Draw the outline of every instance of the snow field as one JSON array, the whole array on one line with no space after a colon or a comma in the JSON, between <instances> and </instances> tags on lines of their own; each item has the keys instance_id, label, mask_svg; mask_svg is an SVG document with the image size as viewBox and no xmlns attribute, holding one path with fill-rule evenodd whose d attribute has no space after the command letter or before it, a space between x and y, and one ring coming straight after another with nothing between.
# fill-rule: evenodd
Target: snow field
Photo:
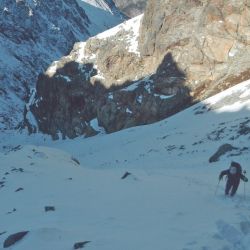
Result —
<instances>
[{"instance_id":1,"label":"snow field","mask_svg":"<svg viewBox=\"0 0 250 250\"><path fill-rule=\"evenodd\" d=\"M215 192L220 171L227 168L232 160L238 161L249 172L249 134L247 129L250 122L249 112L250 108L249 97L250 82L247 81L171 117L163 121L154 124L132 128L108 135L102 134L93 138L59 141L53 142L47 136L35 135L28 137L24 134L2 133L0 137L0 181L4 181L4 186L0 188L0 232L7 232L0 236L0 247L9 234L24 230L31 232L12 248L19 250L35 249L62 250L71 249L76 241L91 241L85 247L86 249L159 250L248 250L250 241L250 183L245 183L246 197L244 197L244 186L242 182L234 199L224 197L225 181L220 182L216 196ZM218 162L208 164L208 160L223 143L229 143L240 150L223 155ZM44 206L55 206L55 211L44 212ZM121 179L125 172L131 173L127 178ZM73 158L79 160L81 164L77 164ZM14 192L21 187L22 191ZM241 151L245 146L248 150ZM246 130L241 132L244 125Z\"/></svg>"}]
</instances>

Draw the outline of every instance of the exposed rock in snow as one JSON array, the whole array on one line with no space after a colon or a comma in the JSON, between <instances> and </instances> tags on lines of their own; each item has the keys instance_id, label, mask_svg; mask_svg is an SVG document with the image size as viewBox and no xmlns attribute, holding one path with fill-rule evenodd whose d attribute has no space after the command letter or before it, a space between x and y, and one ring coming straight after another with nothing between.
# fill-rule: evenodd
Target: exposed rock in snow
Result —
<instances>
[{"instance_id":1,"label":"exposed rock in snow","mask_svg":"<svg viewBox=\"0 0 250 250\"><path fill-rule=\"evenodd\" d=\"M4 242L3 247L6 248L7 248L15 244L17 244L15 243L19 241L30 232L26 231L22 231L24 232L19 232L11 235L9 236L8 237Z\"/></svg>"},{"instance_id":2,"label":"exposed rock in snow","mask_svg":"<svg viewBox=\"0 0 250 250\"><path fill-rule=\"evenodd\" d=\"M84 241L82 242L78 242L74 244L74 249L81 249L85 247L85 245L86 245L92 241Z\"/></svg>"},{"instance_id":3,"label":"exposed rock in snow","mask_svg":"<svg viewBox=\"0 0 250 250\"><path fill-rule=\"evenodd\" d=\"M54 211L55 211L55 207L53 206L45 206L44 208L45 212Z\"/></svg>"},{"instance_id":4,"label":"exposed rock in snow","mask_svg":"<svg viewBox=\"0 0 250 250\"><path fill-rule=\"evenodd\" d=\"M233 150L238 148L234 147L230 144L223 144L223 145L219 147L219 148L214 155L209 158L209 161L210 163L218 161L220 157L224 155L228 152L229 152Z\"/></svg>"}]
</instances>

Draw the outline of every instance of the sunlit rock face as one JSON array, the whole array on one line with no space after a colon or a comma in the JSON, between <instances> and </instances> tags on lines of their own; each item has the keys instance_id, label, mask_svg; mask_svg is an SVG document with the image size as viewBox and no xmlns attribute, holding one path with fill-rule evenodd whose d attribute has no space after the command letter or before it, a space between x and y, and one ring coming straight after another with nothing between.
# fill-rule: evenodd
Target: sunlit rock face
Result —
<instances>
[{"instance_id":1,"label":"sunlit rock face","mask_svg":"<svg viewBox=\"0 0 250 250\"><path fill-rule=\"evenodd\" d=\"M194 0L188 1L167 1L163 0L157 1L149 0L147 8L142 23L140 35L140 51L142 56L152 58L156 65L159 64L166 53L171 53L178 66L185 72L188 85L192 91L193 96L198 99L202 99L241 81L249 78L250 61L248 60L250 51L250 1L236 1L232 0L226 1L222 0L218 1Z\"/></svg>"},{"instance_id":2,"label":"sunlit rock face","mask_svg":"<svg viewBox=\"0 0 250 250\"><path fill-rule=\"evenodd\" d=\"M87 135L93 121L94 120L109 133L133 126L151 123L167 117L195 103L249 78L250 58L250 1L201 1L197 0L185 1L169 1L161 0L157 1L149 0L144 15L130 20L116 28L92 38L83 43L76 44L70 54L50 66L37 83L37 101L32 110L38 120L39 128L44 132L55 136L60 133L71 138L81 135ZM65 113L68 118L66 123L61 122ZM58 98L59 102L54 102L53 96ZM68 69L69 65L74 65L73 69Z\"/></svg>"}]
</instances>

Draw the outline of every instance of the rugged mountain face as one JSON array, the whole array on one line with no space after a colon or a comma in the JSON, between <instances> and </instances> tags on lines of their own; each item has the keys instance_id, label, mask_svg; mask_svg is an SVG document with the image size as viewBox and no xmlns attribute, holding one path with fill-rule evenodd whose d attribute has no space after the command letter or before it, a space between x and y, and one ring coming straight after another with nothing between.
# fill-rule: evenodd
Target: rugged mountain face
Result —
<instances>
[{"instance_id":1,"label":"rugged mountain face","mask_svg":"<svg viewBox=\"0 0 250 250\"><path fill-rule=\"evenodd\" d=\"M143 13L146 8L146 3L147 5L148 0L114 0L115 3L118 8L125 14L130 17L134 17L138 15Z\"/></svg>"},{"instance_id":2,"label":"rugged mountain face","mask_svg":"<svg viewBox=\"0 0 250 250\"><path fill-rule=\"evenodd\" d=\"M122 18L120 14L111 12L115 10L114 3L110 12L103 9L97 8L87 3L80 5L74 0L57 0L52 2L45 0L22 0L18 1L12 0L2 0L0 3L0 129L15 127L22 119L23 108L28 99L30 88L34 87L38 74L44 71L52 61L68 53L76 41L85 40L89 37L117 24L121 22ZM86 13L94 13L100 18L88 17Z\"/></svg>"},{"instance_id":3,"label":"rugged mountain face","mask_svg":"<svg viewBox=\"0 0 250 250\"><path fill-rule=\"evenodd\" d=\"M125 128L157 121L174 113L196 102L249 78L250 61L248 60L250 51L249 43L250 35L250 3L243 1L177 1L153 1L149 1L144 17L135 18L124 24L89 40L85 43L77 43L70 55L53 64L40 79L37 84L36 104L31 109L38 119L39 126L42 131L55 137L60 133L71 138L82 134L89 135L94 133L90 126L95 119L108 133ZM67 122L63 124L63 117Z\"/></svg>"},{"instance_id":4,"label":"rugged mountain face","mask_svg":"<svg viewBox=\"0 0 250 250\"><path fill-rule=\"evenodd\" d=\"M140 39L140 50L143 57L155 58L155 67L159 64L166 53L171 53L180 68L185 72L187 79L187 83L195 99L202 99L241 81L249 78L250 60L249 62L250 44L250 1L207 1L203 0L179 1L177 5L175 1L168 1L162 0L157 2L150 0L142 24Z\"/></svg>"},{"instance_id":5,"label":"rugged mountain face","mask_svg":"<svg viewBox=\"0 0 250 250\"><path fill-rule=\"evenodd\" d=\"M77 43L70 55L51 65L43 76L41 75L38 81L36 98L33 102L32 110L38 121L40 130L51 135L55 138L60 134L72 138L84 134L88 136L95 134L92 125L97 119L99 126L106 128L106 132L114 132L128 127L155 122L180 110L190 104L190 97L188 89L183 84L186 75L177 66L170 53L166 55L155 73L149 74L144 66L144 58L141 58L138 49L138 41L139 29L142 15L121 25L90 39L85 43ZM171 79L172 85L167 88L156 81L159 77ZM165 70L166 64L169 68Z\"/></svg>"}]
</instances>

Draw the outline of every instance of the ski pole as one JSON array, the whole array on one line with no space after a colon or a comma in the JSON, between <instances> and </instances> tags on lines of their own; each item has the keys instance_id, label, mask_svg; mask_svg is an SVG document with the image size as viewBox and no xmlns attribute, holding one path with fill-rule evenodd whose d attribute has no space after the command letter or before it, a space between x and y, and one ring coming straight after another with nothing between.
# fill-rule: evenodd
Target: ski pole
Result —
<instances>
[{"instance_id":1,"label":"ski pole","mask_svg":"<svg viewBox=\"0 0 250 250\"><path fill-rule=\"evenodd\" d=\"M244 200L246 200L246 189L245 184L246 182L244 180ZM243 172L244 177L245 177L246 171L245 169Z\"/></svg>"},{"instance_id":2,"label":"ski pole","mask_svg":"<svg viewBox=\"0 0 250 250\"><path fill-rule=\"evenodd\" d=\"M245 187L245 181L244 183L244 200L246 200L246 196Z\"/></svg>"},{"instance_id":3,"label":"ski pole","mask_svg":"<svg viewBox=\"0 0 250 250\"><path fill-rule=\"evenodd\" d=\"M214 195L216 195L217 194L218 186L219 188L220 178L216 187Z\"/></svg>"}]
</instances>

